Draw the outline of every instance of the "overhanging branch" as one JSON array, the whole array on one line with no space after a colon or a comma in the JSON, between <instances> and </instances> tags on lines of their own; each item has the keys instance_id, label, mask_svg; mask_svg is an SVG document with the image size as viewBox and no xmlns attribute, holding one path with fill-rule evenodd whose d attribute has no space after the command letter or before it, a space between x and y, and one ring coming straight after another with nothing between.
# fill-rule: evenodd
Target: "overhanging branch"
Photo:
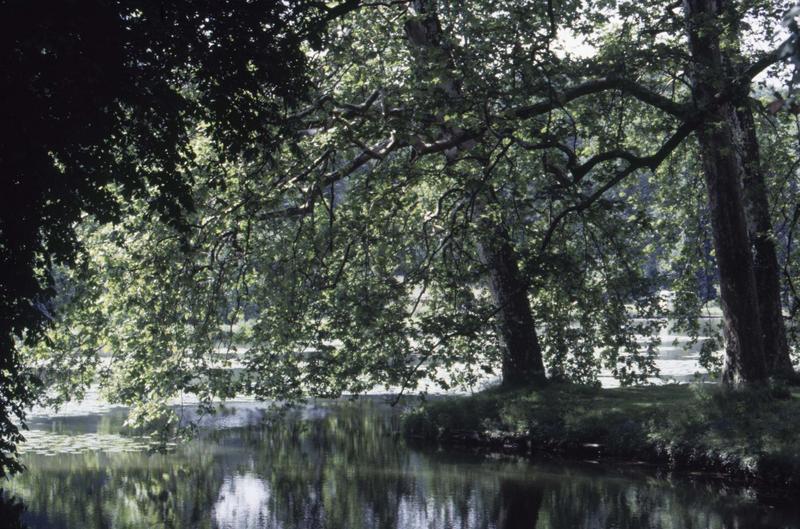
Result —
<instances>
[{"instance_id":1,"label":"overhanging branch","mask_svg":"<svg viewBox=\"0 0 800 529\"><path fill-rule=\"evenodd\" d=\"M688 105L676 102L650 89L631 80L613 76L587 81L555 94L549 99L530 105L519 107L510 111L508 117L520 119L526 119L540 115L556 109L572 101L585 96L610 90L617 89L629 94L638 99L675 117L682 118L689 114L690 109Z\"/></svg>"},{"instance_id":2,"label":"overhanging branch","mask_svg":"<svg viewBox=\"0 0 800 529\"><path fill-rule=\"evenodd\" d=\"M550 223L540 246L540 251L544 251L549 244L556 230L564 219L570 214L580 212L588 208L602 197L604 193L619 183L632 173L644 167L654 171L674 150L687 137L702 123L702 119L696 118L683 123L663 145L652 155L644 157L639 157L630 153L614 152L597 155L598 162L614 159L625 159L629 164L623 169L618 170L614 176L591 194L578 203L566 208L556 215Z\"/></svg>"}]
</instances>

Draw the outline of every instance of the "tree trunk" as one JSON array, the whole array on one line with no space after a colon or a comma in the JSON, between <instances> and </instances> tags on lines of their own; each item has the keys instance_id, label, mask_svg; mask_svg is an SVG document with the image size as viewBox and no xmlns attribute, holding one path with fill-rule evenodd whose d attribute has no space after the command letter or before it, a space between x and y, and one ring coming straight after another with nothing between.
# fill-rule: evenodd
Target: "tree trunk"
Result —
<instances>
[{"instance_id":1,"label":"tree trunk","mask_svg":"<svg viewBox=\"0 0 800 529\"><path fill-rule=\"evenodd\" d=\"M781 377L793 377L794 373L787 342L780 295L780 270L774 241L765 181L761 166L758 140L750 105L744 104L736 112L741 135L741 153L744 171L743 180L743 197L747 220L749 235L753 250L754 270L757 290L760 319L763 334L765 363L769 374Z\"/></svg>"},{"instance_id":2,"label":"tree trunk","mask_svg":"<svg viewBox=\"0 0 800 529\"><path fill-rule=\"evenodd\" d=\"M517 256L504 226L485 217L480 221L482 233L479 248L480 258L488 270L490 291L496 308L497 331L502 353L502 384L506 386L537 385L545 381L545 373L541 350L528 297L528 288L519 269ZM433 0L415 0L412 4L416 17L408 19L405 24L406 35L422 78L426 72L436 71L434 87L440 92L450 111L457 111L463 99L459 80L453 75L454 67L449 47L442 35L436 12L437 2ZM440 121L443 138L448 138L462 131L444 123L445 108L441 108L441 113L436 119ZM460 151L472 149L475 143L465 143L444 154L450 157Z\"/></svg>"},{"instance_id":3,"label":"tree trunk","mask_svg":"<svg viewBox=\"0 0 800 529\"><path fill-rule=\"evenodd\" d=\"M498 340L503 351L502 362L502 385L510 387L542 384L545 380L545 371L542 354L528 297L528 286L519 270L518 257L509 239L507 231L503 226L485 220L482 227L485 231L482 239L478 246L480 259L487 268L489 288L495 306L497 310L496 315Z\"/></svg>"},{"instance_id":4,"label":"tree trunk","mask_svg":"<svg viewBox=\"0 0 800 529\"><path fill-rule=\"evenodd\" d=\"M761 383L767 376L764 354L763 335L760 320L755 273L740 189L740 181L743 171L741 161L736 152L734 112L731 103L717 103L717 97L725 91L727 77L720 45L719 32L723 25L720 20L721 0L684 0L692 64L693 95L699 108L709 113L697 131L705 176L716 257L720 274L721 303L723 312L726 342L723 382L732 385Z\"/></svg>"}]
</instances>

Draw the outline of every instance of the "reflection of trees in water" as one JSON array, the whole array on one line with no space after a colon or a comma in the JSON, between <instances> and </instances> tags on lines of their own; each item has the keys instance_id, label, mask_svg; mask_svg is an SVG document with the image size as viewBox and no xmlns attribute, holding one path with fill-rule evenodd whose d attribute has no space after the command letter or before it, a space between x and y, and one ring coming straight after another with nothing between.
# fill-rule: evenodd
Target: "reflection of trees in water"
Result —
<instances>
[{"instance_id":1,"label":"reflection of trees in water","mask_svg":"<svg viewBox=\"0 0 800 529\"><path fill-rule=\"evenodd\" d=\"M207 454L200 453L191 459L137 453L108 455L100 453L70 454L43 459L13 482L14 491L24 498L30 512L45 516L53 527L97 529L154 527L175 528L187 527L210 528L208 506L213 503L222 480L221 469L216 469Z\"/></svg>"},{"instance_id":2,"label":"reflection of trees in water","mask_svg":"<svg viewBox=\"0 0 800 529\"><path fill-rule=\"evenodd\" d=\"M24 503L18 498L12 495L7 494L3 489L0 489L0 521L4 529L28 529L22 520L22 516L26 509Z\"/></svg>"},{"instance_id":3,"label":"reflection of trees in water","mask_svg":"<svg viewBox=\"0 0 800 529\"><path fill-rule=\"evenodd\" d=\"M413 493L413 481L402 475L409 464L409 454L400 443L393 442L391 436L398 429L392 420L370 406L342 406L337 412L308 423L293 422L291 426L262 430L254 445L257 449L255 461L256 469L269 469L258 473L265 477L269 486L274 508L271 513L275 527L347 527L355 529L371 527L398 527L397 508L401 501Z\"/></svg>"},{"instance_id":4,"label":"reflection of trees in water","mask_svg":"<svg viewBox=\"0 0 800 529\"><path fill-rule=\"evenodd\" d=\"M544 492L527 481L512 479L505 479L500 482L499 490L500 508L497 518L497 529L536 529Z\"/></svg>"},{"instance_id":5,"label":"reflection of trees in water","mask_svg":"<svg viewBox=\"0 0 800 529\"><path fill-rule=\"evenodd\" d=\"M600 468L596 473L573 474L567 469L562 479L556 474L543 486L547 491L542 510L550 523L546 527L563 528L573 527L578 528L612 527L620 529L646 528L651 529L760 529L797 526L800 521L798 513L786 510L776 510L755 501L737 490L725 490L718 482L708 481L689 482L685 480L656 479L646 475L627 477L609 474Z\"/></svg>"},{"instance_id":6,"label":"reflection of trees in water","mask_svg":"<svg viewBox=\"0 0 800 529\"><path fill-rule=\"evenodd\" d=\"M531 466L520 460L481 460L469 454L411 451L393 437L398 429L395 418L375 405L340 405L335 412L304 422L300 412L289 414L283 422L242 429L218 431L169 455L93 453L31 460L31 470L13 482L14 492L27 500L32 521L45 515L54 526L70 528L198 528L277 529L435 527L511 529L564 529L600 527L670 529L791 526L799 521L743 502L739 494L721 494L717 486L657 480L642 476L627 477L601 470L594 471L556 464Z\"/></svg>"}]
</instances>

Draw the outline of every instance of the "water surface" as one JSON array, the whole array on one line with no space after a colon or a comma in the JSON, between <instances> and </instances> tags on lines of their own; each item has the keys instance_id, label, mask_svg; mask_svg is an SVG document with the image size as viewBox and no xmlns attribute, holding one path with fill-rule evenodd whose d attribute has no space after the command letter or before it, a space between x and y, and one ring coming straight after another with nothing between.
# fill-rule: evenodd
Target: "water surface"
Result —
<instances>
[{"instance_id":1,"label":"water surface","mask_svg":"<svg viewBox=\"0 0 800 529\"><path fill-rule=\"evenodd\" d=\"M86 529L217 528L221 529L370 528L520 528L559 529L604 528L630 529L800 528L800 509L780 498L764 498L749 489L723 486L718 480L661 475L648 467L570 463L553 459L532 462L523 458L485 456L466 451L411 448L398 436L399 418L377 398L366 402L321 404L291 412L282 422L264 421L257 405L240 403L208 425L198 438L165 454L149 454L144 443L118 434L125 410L111 408L94 414L35 418L24 458L30 470L6 485L0 518L0 527L39 529Z\"/></svg>"}]
</instances>

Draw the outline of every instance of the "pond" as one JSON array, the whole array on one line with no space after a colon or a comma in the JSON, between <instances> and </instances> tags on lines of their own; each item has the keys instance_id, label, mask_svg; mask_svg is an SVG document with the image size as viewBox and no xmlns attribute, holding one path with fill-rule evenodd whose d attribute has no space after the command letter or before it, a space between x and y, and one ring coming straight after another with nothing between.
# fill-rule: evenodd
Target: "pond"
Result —
<instances>
[{"instance_id":1,"label":"pond","mask_svg":"<svg viewBox=\"0 0 800 529\"><path fill-rule=\"evenodd\" d=\"M0 514L2 528L54 529L213 528L225 529L364 528L553 528L667 528L800 528L800 508L776 494L766 498L746 488L726 486L709 477L670 476L644 466L565 462L555 458L532 461L521 457L483 455L464 450L410 447L399 435L399 416L378 397L354 402L320 403L291 411L280 421L270 420L256 403L234 403L203 428L198 437L164 454L149 454L141 442L117 435L125 414L123 409L95 410L91 413L34 417L24 459L29 471L6 484Z\"/></svg>"}]
</instances>

